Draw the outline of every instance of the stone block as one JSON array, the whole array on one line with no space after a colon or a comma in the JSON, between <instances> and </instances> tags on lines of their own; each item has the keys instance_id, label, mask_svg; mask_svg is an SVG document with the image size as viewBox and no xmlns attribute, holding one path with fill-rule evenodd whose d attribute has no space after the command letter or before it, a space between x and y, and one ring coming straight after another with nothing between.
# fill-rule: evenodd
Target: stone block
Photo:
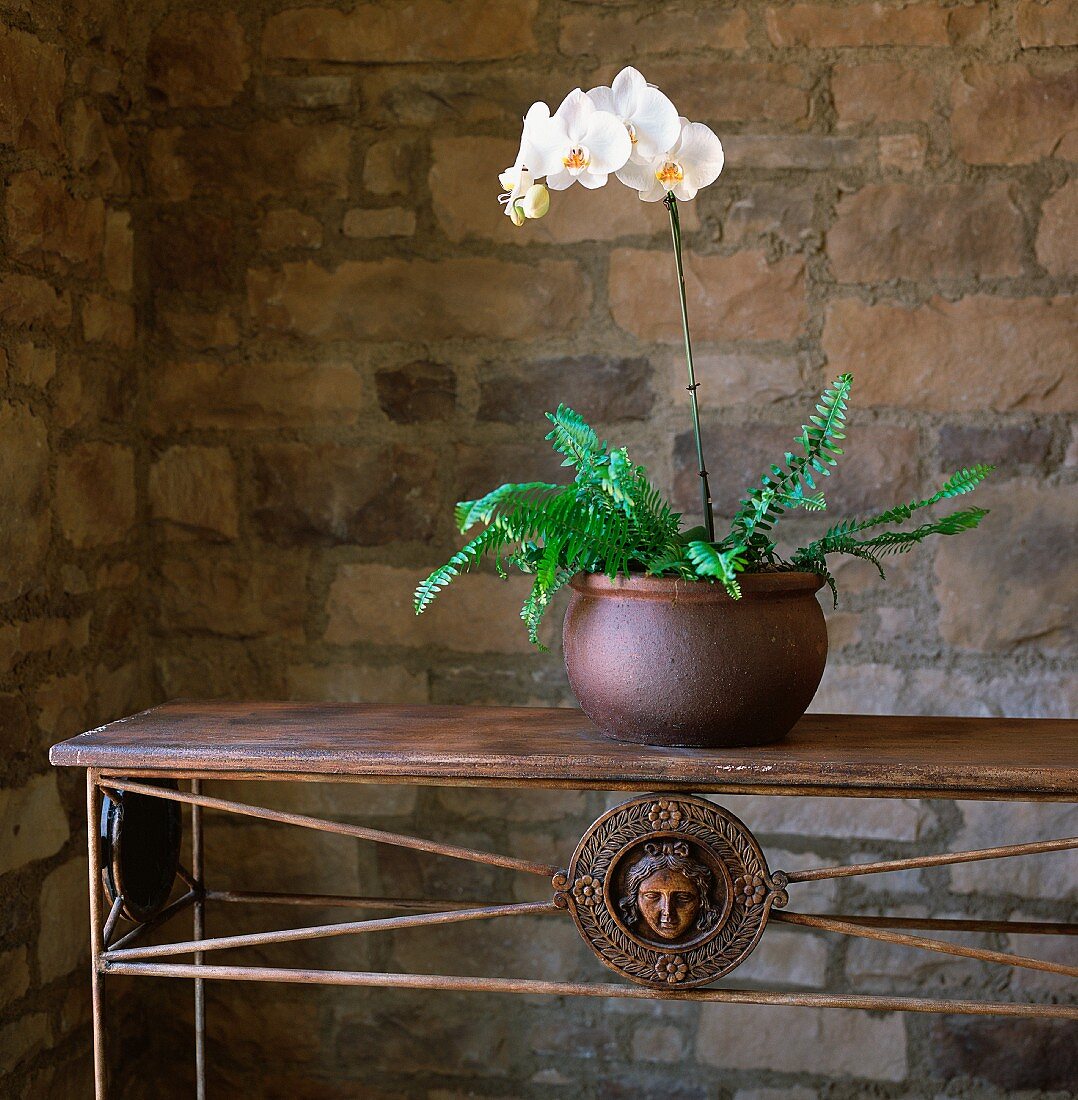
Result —
<instances>
[{"instance_id":1,"label":"stone block","mask_svg":"<svg viewBox=\"0 0 1078 1100\"><path fill-rule=\"evenodd\" d=\"M346 261L331 269L308 263L285 263L279 270L253 269L248 273L248 305L257 324L270 331L293 333L325 340L438 340L462 337L521 339L547 334L550 316L557 317L562 331L572 330L588 313L591 301L590 285L573 261L541 260L534 264L518 264L490 258L457 258L438 261L391 258L372 261Z\"/></svg>"},{"instance_id":2,"label":"stone block","mask_svg":"<svg viewBox=\"0 0 1078 1100\"><path fill-rule=\"evenodd\" d=\"M414 211L403 208L383 208L367 209L355 208L346 212L342 222L342 231L345 237L362 239L377 238L405 237L414 236L416 229L416 216Z\"/></svg>"},{"instance_id":3,"label":"stone block","mask_svg":"<svg viewBox=\"0 0 1078 1100\"><path fill-rule=\"evenodd\" d=\"M106 211L103 259L104 274L109 285L114 291L125 293L131 290L133 285L134 239L130 212L126 210L110 210Z\"/></svg>"},{"instance_id":4,"label":"stone block","mask_svg":"<svg viewBox=\"0 0 1078 1100\"><path fill-rule=\"evenodd\" d=\"M923 168L927 149L927 141L922 134L893 134L880 136L877 145L877 155L881 170L891 170L906 173L920 172Z\"/></svg>"},{"instance_id":5,"label":"stone block","mask_svg":"<svg viewBox=\"0 0 1078 1100\"><path fill-rule=\"evenodd\" d=\"M151 377L148 417L149 428L158 433L201 429L235 432L352 424L364 402L364 384L358 371L348 362L255 361L228 363L208 361L158 364Z\"/></svg>"},{"instance_id":6,"label":"stone block","mask_svg":"<svg viewBox=\"0 0 1078 1100\"><path fill-rule=\"evenodd\" d=\"M532 27L538 0L506 0L493 7L481 0L421 0L408 6L384 8L372 3L359 3L347 12L324 7L311 7L280 12L267 18L262 41L262 52L265 57L344 62L412 62L467 61L516 57L533 51L536 45Z\"/></svg>"},{"instance_id":7,"label":"stone block","mask_svg":"<svg viewBox=\"0 0 1078 1100\"><path fill-rule=\"evenodd\" d=\"M275 196L345 198L350 162L350 129L337 123L297 125L291 122L262 120L240 130L228 127L209 127L197 129L168 128L152 131L148 145L148 174L153 194L169 201L184 201L195 195L210 194L251 203Z\"/></svg>"},{"instance_id":8,"label":"stone block","mask_svg":"<svg viewBox=\"0 0 1078 1100\"><path fill-rule=\"evenodd\" d=\"M57 353L55 347L39 347L29 343L20 343L12 348L10 358L12 379L18 383L44 389L56 374Z\"/></svg>"},{"instance_id":9,"label":"stone block","mask_svg":"<svg viewBox=\"0 0 1078 1100\"><path fill-rule=\"evenodd\" d=\"M67 290L54 287L44 280L33 276L16 273L0 274L0 315L6 324L18 328L44 327L62 329L70 324L72 316L71 298Z\"/></svg>"},{"instance_id":10,"label":"stone block","mask_svg":"<svg viewBox=\"0 0 1078 1100\"><path fill-rule=\"evenodd\" d=\"M62 135L58 113L62 101L66 76L64 52L59 46L41 41L33 35L12 27L0 27L0 85L4 90L0 110L0 145L11 145L55 158L62 150Z\"/></svg>"},{"instance_id":11,"label":"stone block","mask_svg":"<svg viewBox=\"0 0 1078 1100\"><path fill-rule=\"evenodd\" d=\"M6 203L9 253L11 258L39 269L88 275L96 274L99 268L104 238L105 216L104 203L100 197L80 198L74 195L61 180L48 178L36 170L12 174L6 190Z\"/></svg>"},{"instance_id":12,"label":"stone block","mask_svg":"<svg viewBox=\"0 0 1078 1100\"><path fill-rule=\"evenodd\" d=\"M150 469L148 486L151 514L154 519L161 522L168 533L186 537L209 537L231 539L238 535L237 467L226 447L174 446L165 451Z\"/></svg>"},{"instance_id":13,"label":"stone block","mask_svg":"<svg viewBox=\"0 0 1078 1100\"><path fill-rule=\"evenodd\" d=\"M994 717L1039 718L1069 718L1078 712L1078 678L1065 672L1032 670L1005 675L990 670L979 678L953 671L925 668L911 671L900 695L896 713Z\"/></svg>"},{"instance_id":14,"label":"stone block","mask_svg":"<svg viewBox=\"0 0 1078 1100\"><path fill-rule=\"evenodd\" d=\"M452 367L441 363L419 360L398 367L379 370L375 373L375 384L379 407L392 421L408 424L451 419L457 411L457 379Z\"/></svg>"},{"instance_id":15,"label":"stone block","mask_svg":"<svg viewBox=\"0 0 1078 1100\"><path fill-rule=\"evenodd\" d=\"M40 580L40 566L48 546L50 522L48 467L49 451L45 422L25 406L2 402L0 406L0 435L11 455L18 455L18 461L9 461L0 466L0 513L8 518L0 526L0 559L6 563L0 574L0 602L16 598Z\"/></svg>"},{"instance_id":16,"label":"stone block","mask_svg":"<svg viewBox=\"0 0 1078 1100\"><path fill-rule=\"evenodd\" d=\"M845 972L851 988L860 991L904 995L931 990L934 995L962 996L961 990L970 984L971 973L985 979L992 973L985 964L979 964L971 960L868 939L851 939L847 948ZM933 937L934 932L914 933ZM973 944L971 937L967 942Z\"/></svg>"},{"instance_id":17,"label":"stone block","mask_svg":"<svg viewBox=\"0 0 1078 1100\"><path fill-rule=\"evenodd\" d=\"M925 280L970 277L1021 275L1025 236L1024 217L1013 199L1011 184L989 182L975 185L937 184L929 188L896 183L871 184L843 197L838 204L836 218L827 236L828 258L839 282L879 282L891 279Z\"/></svg>"},{"instance_id":18,"label":"stone block","mask_svg":"<svg viewBox=\"0 0 1078 1100\"><path fill-rule=\"evenodd\" d=\"M158 212L148 228L148 259L155 294L174 291L207 294L237 290L242 286L243 270L236 264L238 247L235 219L188 205L165 209Z\"/></svg>"},{"instance_id":19,"label":"stone block","mask_svg":"<svg viewBox=\"0 0 1078 1100\"><path fill-rule=\"evenodd\" d=\"M689 61L677 60L648 62L646 76L669 96L684 116L711 124L738 121L804 125L810 117L810 78L803 67L793 64L767 62L701 59ZM606 84L620 65L597 75ZM723 134L724 148L727 140Z\"/></svg>"},{"instance_id":20,"label":"stone block","mask_svg":"<svg viewBox=\"0 0 1078 1100\"><path fill-rule=\"evenodd\" d=\"M428 701L428 676L425 670L415 672L400 666L378 666L349 661L325 665L303 664L288 667L286 678L289 698L316 701L335 701L365 703L424 703Z\"/></svg>"},{"instance_id":21,"label":"stone block","mask_svg":"<svg viewBox=\"0 0 1078 1100\"><path fill-rule=\"evenodd\" d=\"M260 446L254 454L254 498L253 519L265 540L285 545L328 544L384 545L399 540L428 540L437 528L439 510L445 506L434 475L438 463L433 453L397 446L359 446L285 443Z\"/></svg>"},{"instance_id":22,"label":"stone block","mask_svg":"<svg viewBox=\"0 0 1078 1100\"><path fill-rule=\"evenodd\" d=\"M1071 180L1048 197L1042 205L1041 219L1036 238L1036 253L1038 262L1053 276L1066 276L1078 273L1078 263L1072 243L1078 234L1078 180Z\"/></svg>"},{"instance_id":23,"label":"stone block","mask_svg":"<svg viewBox=\"0 0 1078 1100\"><path fill-rule=\"evenodd\" d=\"M84 671L70 674L54 676L47 679L35 690L33 698L38 711L38 724L47 738L55 742L73 736L83 731L90 724L87 713L89 690Z\"/></svg>"},{"instance_id":24,"label":"stone block","mask_svg":"<svg viewBox=\"0 0 1078 1100\"><path fill-rule=\"evenodd\" d=\"M1015 15L1019 41L1024 48L1034 48L1078 45L1078 4L1073 0L1020 0Z\"/></svg>"},{"instance_id":25,"label":"stone block","mask_svg":"<svg viewBox=\"0 0 1078 1100\"><path fill-rule=\"evenodd\" d=\"M728 244L750 246L758 244L761 240L781 243L795 250L812 232L814 198L812 188L793 186L785 180L781 185L762 183L755 183L749 191L731 204L723 220L723 241Z\"/></svg>"},{"instance_id":26,"label":"stone block","mask_svg":"<svg viewBox=\"0 0 1078 1100\"><path fill-rule=\"evenodd\" d=\"M462 445L457 448L458 465L453 484L455 498L463 500L475 499L507 481L522 483L532 481L543 481L560 484L570 480L571 476L561 464L563 458L542 441L548 423L537 408L531 423L521 428L533 442L525 444L491 444L476 446Z\"/></svg>"},{"instance_id":27,"label":"stone block","mask_svg":"<svg viewBox=\"0 0 1078 1100\"><path fill-rule=\"evenodd\" d=\"M272 635L294 639L301 637L306 601L304 582L305 564L303 559L249 562L215 555L163 561L160 568L161 581L159 591L161 625L169 630L201 632L239 638L249 638Z\"/></svg>"},{"instance_id":28,"label":"stone block","mask_svg":"<svg viewBox=\"0 0 1078 1100\"><path fill-rule=\"evenodd\" d=\"M64 112L63 130L68 159L72 167L82 178L82 183L90 183L104 196L126 197L131 191L130 161L131 157L130 133L123 124L107 124L92 99L76 99Z\"/></svg>"},{"instance_id":29,"label":"stone block","mask_svg":"<svg viewBox=\"0 0 1078 1100\"><path fill-rule=\"evenodd\" d=\"M1031 479L981 487L976 503L992 511L976 532L941 541L936 550L935 591L940 604L939 630L944 641L959 648L990 653L1029 649L1059 650L1073 645L1074 612L1078 604L1078 574L1068 567L1068 549L1078 516L1074 493Z\"/></svg>"},{"instance_id":30,"label":"stone block","mask_svg":"<svg viewBox=\"0 0 1078 1100\"><path fill-rule=\"evenodd\" d=\"M1045 427L1020 425L986 428L962 424L946 423L940 427L938 451L940 470L948 473L979 463L990 463L1000 468L993 476L994 480L1002 480L1025 466L1039 467L1048 460L1051 444L1051 432Z\"/></svg>"},{"instance_id":31,"label":"stone block","mask_svg":"<svg viewBox=\"0 0 1078 1100\"><path fill-rule=\"evenodd\" d=\"M400 817L414 813L418 803L419 788L415 786L328 782L280 783L253 780L208 784L213 795L257 806L338 820L350 820L361 824L373 817Z\"/></svg>"},{"instance_id":32,"label":"stone block","mask_svg":"<svg viewBox=\"0 0 1078 1100\"><path fill-rule=\"evenodd\" d=\"M530 422L542 411L555 411L560 403L568 404L592 423L647 419L654 407L651 364L644 358L582 356L524 362L511 369L497 362L479 366L479 420L513 423Z\"/></svg>"},{"instance_id":33,"label":"stone block","mask_svg":"<svg viewBox=\"0 0 1078 1100\"><path fill-rule=\"evenodd\" d=\"M150 40L147 55L147 84L152 100L155 96L163 107L180 108L224 107L231 104L241 92L250 74L249 51L240 21L235 12L180 11L169 14L156 28Z\"/></svg>"},{"instance_id":34,"label":"stone block","mask_svg":"<svg viewBox=\"0 0 1078 1100\"><path fill-rule=\"evenodd\" d=\"M773 924L766 929L762 938L749 956L725 981L737 983L770 983L776 987L791 988L820 989L825 985L828 953L826 941L819 936L805 933L798 929L777 927Z\"/></svg>"},{"instance_id":35,"label":"stone block","mask_svg":"<svg viewBox=\"0 0 1078 1100\"><path fill-rule=\"evenodd\" d=\"M769 40L776 47L862 47L871 46L940 47L968 45L983 41L988 29L989 5L981 2L970 7L949 9L934 3L913 3L903 7L894 7L878 3L855 4L844 9L841 18L836 18L834 10L823 4L799 3L785 8L772 7L767 9L765 19Z\"/></svg>"},{"instance_id":36,"label":"stone block","mask_svg":"<svg viewBox=\"0 0 1078 1100\"><path fill-rule=\"evenodd\" d=\"M270 210L265 216L261 224L259 243L264 250L271 251L295 248L317 249L321 247L323 242L323 234L320 222L312 216L293 209Z\"/></svg>"},{"instance_id":37,"label":"stone block","mask_svg":"<svg viewBox=\"0 0 1078 1100\"><path fill-rule=\"evenodd\" d=\"M265 696L280 697L284 692L284 684L273 679L267 687L264 667L260 654L250 642L216 637L193 639L189 636L166 636L158 641L154 658L156 676L164 698L185 697L207 699Z\"/></svg>"},{"instance_id":38,"label":"stone block","mask_svg":"<svg viewBox=\"0 0 1078 1100\"><path fill-rule=\"evenodd\" d=\"M872 158L874 146L870 140L855 137L812 134L764 134L747 133L727 135L723 139L726 170L736 169L824 171L865 166Z\"/></svg>"},{"instance_id":39,"label":"stone block","mask_svg":"<svg viewBox=\"0 0 1078 1100\"><path fill-rule=\"evenodd\" d=\"M803 1007L794 1012L769 1006L702 1004L696 1039L697 1060L723 1069L766 1070L783 1073L809 1073L876 1081L902 1082L908 1071L905 1028L901 1015L895 1013L876 1015Z\"/></svg>"},{"instance_id":40,"label":"stone block","mask_svg":"<svg viewBox=\"0 0 1078 1100\"><path fill-rule=\"evenodd\" d=\"M679 1063L685 1058L687 1045L684 1035L676 1027L659 1024L648 1021L636 1025L633 1029L630 1045L630 1057L635 1061L670 1063Z\"/></svg>"},{"instance_id":41,"label":"stone block","mask_svg":"<svg viewBox=\"0 0 1078 1100\"><path fill-rule=\"evenodd\" d=\"M800 838L813 836L861 839L874 839L905 842L914 841L935 824L935 815L924 803L911 799L860 798L852 809L844 800L812 796L791 798L755 795L721 795L715 800L741 818L755 835L788 835ZM790 856L791 867L783 866L786 871L795 866L810 865L810 857Z\"/></svg>"},{"instance_id":42,"label":"stone block","mask_svg":"<svg viewBox=\"0 0 1078 1100\"><path fill-rule=\"evenodd\" d=\"M56 484L56 509L63 535L78 549L120 542L126 538L136 521L136 501L134 455L130 448L107 443L94 442L77 445L72 452L58 458Z\"/></svg>"},{"instance_id":43,"label":"stone block","mask_svg":"<svg viewBox=\"0 0 1078 1100\"><path fill-rule=\"evenodd\" d=\"M21 1062L28 1059L46 1049L50 1044L52 1037L52 1031L48 1015L43 1012L32 1012L23 1015L0 1028L0 1071L10 1071Z\"/></svg>"},{"instance_id":44,"label":"stone block","mask_svg":"<svg viewBox=\"0 0 1078 1100\"><path fill-rule=\"evenodd\" d=\"M380 565L340 565L330 587L326 610L328 621L324 641L336 645L368 644L419 647L434 646L457 652L482 653L534 653L517 612L531 585L528 577L514 577L507 582L486 573L464 577L450 587L420 618L414 615L411 598L421 576L416 570ZM556 625L548 620L542 635L548 643Z\"/></svg>"},{"instance_id":45,"label":"stone block","mask_svg":"<svg viewBox=\"0 0 1078 1100\"><path fill-rule=\"evenodd\" d=\"M892 714L899 711L904 690L903 677L900 670L884 664L841 664L833 660L828 663L822 682L809 708L812 713L851 713ZM823 597L826 606L827 594Z\"/></svg>"},{"instance_id":46,"label":"stone block","mask_svg":"<svg viewBox=\"0 0 1078 1100\"><path fill-rule=\"evenodd\" d=\"M953 302L938 296L917 308L886 302L870 305L854 299L838 299L827 308L823 344L832 372L849 371L855 375L854 399L860 404L897 406L943 412L994 411L1063 412L1078 408L1078 372L1069 369L1072 339L1078 308L1071 298L1016 299L974 295Z\"/></svg>"},{"instance_id":47,"label":"stone block","mask_svg":"<svg viewBox=\"0 0 1078 1100\"><path fill-rule=\"evenodd\" d=\"M27 948L18 947L6 951L0 954L0 1007L6 1010L8 1006L21 998L29 988L30 983Z\"/></svg>"},{"instance_id":48,"label":"stone block","mask_svg":"<svg viewBox=\"0 0 1078 1100\"><path fill-rule=\"evenodd\" d=\"M941 1015L932 1021L928 1038L929 1064L926 1068L938 1079L951 1081L958 1077L966 1077L1006 1091L1071 1090L1078 1072L1078 1024L1059 1020L994 1020Z\"/></svg>"},{"instance_id":49,"label":"stone block","mask_svg":"<svg viewBox=\"0 0 1078 1100\"><path fill-rule=\"evenodd\" d=\"M395 138L374 142L367 150L363 162L363 186L370 192L381 195L402 194L408 191L416 174L419 153L413 141ZM458 196L461 200L467 196Z\"/></svg>"},{"instance_id":50,"label":"stone block","mask_svg":"<svg viewBox=\"0 0 1078 1100\"><path fill-rule=\"evenodd\" d=\"M1042 899L1073 904L1078 898L1078 852L1070 851L1007 858L984 863L957 864L950 868L951 888L960 894L1013 895L1027 899ZM963 802L961 808L963 825L951 844L951 850L959 851L1073 836L1078 828L1078 807L1062 804Z\"/></svg>"},{"instance_id":51,"label":"stone block","mask_svg":"<svg viewBox=\"0 0 1078 1100\"><path fill-rule=\"evenodd\" d=\"M38 938L38 963L41 983L45 984L66 975L89 959L89 947L86 930L87 862L83 856L55 868L45 879L41 887L40 908L42 931Z\"/></svg>"},{"instance_id":52,"label":"stone block","mask_svg":"<svg viewBox=\"0 0 1078 1100\"><path fill-rule=\"evenodd\" d=\"M1035 75L1024 65L1013 63L997 65L978 63L970 66L954 80L952 91L951 134L955 153L969 164L1028 164L1050 156L1073 157L1075 153L1073 118L1075 100L1078 95L1078 72L1068 70L1052 75Z\"/></svg>"},{"instance_id":53,"label":"stone block","mask_svg":"<svg viewBox=\"0 0 1078 1100\"><path fill-rule=\"evenodd\" d=\"M585 55L605 60L613 56L629 63L659 55L684 53L687 43L706 43L708 51L748 49L749 14L742 9L727 10L696 8L680 11L658 6L639 12L598 7L587 10L571 10L560 19L558 43L560 51L567 56Z\"/></svg>"},{"instance_id":54,"label":"stone block","mask_svg":"<svg viewBox=\"0 0 1078 1100\"><path fill-rule=\"evenodd\" d=\"M799 257L790 256L769 264L763 251L747 251L728 256L688 254L684 265L689 314L695 319L693 337L700 342L723 340L792 340L798 336L807 318L804 284L804 261ZM609 282L610 313L617 325L643 340L675 342L682 338L681 322L676 295L656 300L654 267L659 254L640 250L617 250L611 254Z\"/></svg>"},{"instance_id":55,"label":"stone block","mask_svg":"<svg viewBox=\"0 0 1078 1100\"><path fill-rule=\"evenodd\" d=\"M161 329L181 345L200 351L235 347L239 342L239 328L233 316L226 310L204 312L182 309L163 309L158 316Z\"/></svg>"},{"instance_id":56,"label":"stone block","mask_svg":"<svg viewBox=\"0 0 1078 1100\"><path fill-rule=\"evenodd\" d=\"M706 408L774 404L806 395L805 363L799 356L749 351L717 351L694 348L694 364L701 405ZM672 402L686 410L689 404L683 354L679 352L664 357L656 365L656 373L664 379Z\"/></svg>"},{"instance_id":57,"label":"stone block","mask_svg":"<svg viewBox=\"0 0 1078 1100\"><path fill-rule=\"evenodd\" d=\"M831 76L831 91L840 128L865 124L884 124L904 122L929 122L933 117L936 82L932 71L916 68L905 62L876 61L857 64L843 63L834 65Z\"/></svg>"},{"instance_id":58,"label":"stone block","mask_svg":"<svg viewBox=\"0 0 1078 1100\"><path fill-rule=\"evenodd\" d=\"M0 837L4 841L0 846L0 874L19 868L33 861L46 858L56 853L67 841L70 835L68 820L59 798L56 775L52 773L32 778L24 786L0 788Z\"/></svg>"},{"instance_id":59,"label":"stone block","mask_svg":"<svg viewBox=\"0 0 1078 1100\"><path fill-rule=\"evenodd\" d=\"M263 77L260 83L260 95L263 101L273 107L280 107L304 109L316 109L345 106L352 101L352 81L349 75L317 75L295 76L273 75Z\"/></svg>"},{"instance_id":60,"label":"stone block","mask_svg":"<svg viewBox=\"0 0 1078 1100\"><path fill-rule=\"evenodd\" d=\"M133 348L136 341L136 318L133 306L99 294L88 294L83 301L81 316L83 336L88 343L102 342L124 350Z\"/></svg>"}]
</instances>

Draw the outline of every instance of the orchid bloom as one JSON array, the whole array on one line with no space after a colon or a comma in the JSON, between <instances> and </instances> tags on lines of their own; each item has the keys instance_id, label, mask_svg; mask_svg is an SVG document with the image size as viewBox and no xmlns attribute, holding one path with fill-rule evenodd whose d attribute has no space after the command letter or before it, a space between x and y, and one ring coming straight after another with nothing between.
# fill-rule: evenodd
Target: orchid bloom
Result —
<instances>
[{"instance_id":1,"label":"orchid bloom","mask_svg":"<svg viewBox=\"0 0 1078 1100\"><path fill-rule=\"evenodd\" d=\"M522 165L515 165L500 174L499 181L506 192L499 198L506 206L505 212L517 227L522 226L526 219L536 219L545 215L549 209L549 194L546 187L540 183L533 182L532 173Z\"/></svg>"},{"instance_id":2,"label":"orchid bloom","mask_svg":"<svg viewBox=\"0 0 1078 1100\"><path fill-rule=\"evenodd\" d=\"M708 126L680 117L680 134L670 149L643 163L628 163L616 173L620 181L637 190L644 201L657 201L671 194L679 200L686 201L693 199L701 188L708 186L718 178L724 163L724 154L720 140Z\"/></svg>"},{"instance_id":3,"label":"orchid bloom","mask_svg":"<svg viewBox=\"0 0 1078 1100\"><path fill-rule=\"evenodd\" d=\"M658 89L648 84L642 74L633 67L625 67L613 80L611 86L600 86L588 91L587 96L599 110L614 114L626 128L632 143L630 161L645 164L674 145L680 133L679 116L674 104Z\"/></svg>"},{"instance_id":4,"label":"orchid bloom","mask_svg":"<svg viewBox=\"0 0 1078 1100\"><path fill-rule=\"evenodd\" d=\"M609 175L622 167L628 160L632 150L632 141L624 124L612 113L598 109L582 90L576 89L567 95L553 116L544 120L538 111L531 122L526 124L526 142L539 157L534 169L536 176L546 176L547 186L553 190L564 190L577 181L591 190L605 185Z\"/></svg>"}]
</instances>

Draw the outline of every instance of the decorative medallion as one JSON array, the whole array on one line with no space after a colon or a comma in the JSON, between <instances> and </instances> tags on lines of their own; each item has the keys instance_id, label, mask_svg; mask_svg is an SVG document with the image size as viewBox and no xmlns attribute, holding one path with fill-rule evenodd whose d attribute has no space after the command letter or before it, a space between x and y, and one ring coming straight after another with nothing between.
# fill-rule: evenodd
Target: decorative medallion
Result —
<instances>
[{"instance_id":1,"label":"decorative medallion","mask_svg":"<svg viewBox=\"0 0 1078 1100\"><path fill-rule=\"evenodd\" d=\"M555 905L569 910L585 942L607 966L637 983L667 990L684 989L709 984L731 971L750 954L763 932L771 907L787 904L781 872L772 877L758 843L741 821L718 805L696 796L642 796L606 812L584 833L567 871L554 877Z\"/></svg>"}]
</instances>

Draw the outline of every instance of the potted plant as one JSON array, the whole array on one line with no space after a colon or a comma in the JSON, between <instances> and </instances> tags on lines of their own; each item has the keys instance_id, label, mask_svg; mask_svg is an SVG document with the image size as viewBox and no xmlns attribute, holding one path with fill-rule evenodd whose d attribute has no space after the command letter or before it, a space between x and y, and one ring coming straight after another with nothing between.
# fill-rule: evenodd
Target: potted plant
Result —
<instances>
[{"instance_id":1,"label":"potted plant","mask_svg":"<svg viewBox=\"0 0 1078 1100\"><path fill-rule=\"evenodd\" d=\"M607 87L570 93L553 116L542 102L528 110L517 162L502 175L506 213L517 226L548 213L551 191L579 183L600 189L612 173L647 201L663 201L669 213L704 524L683 531L680 517L625 451L602 442L581 415L564 405L546 414L553 427L546 437L575 475L569 483L508 483L455 508L460 532L480 528L460 550L416 588L415 611L421 614L445 585L489 556L503 578L512 567L535 578L520 613L532 642L541 648L537 627L558 590L572 588L564 624L564 655L570 685L585 713L610 737L651 744L696 747L762 744L783 738L807 708L822 678L827 652L826 625L816 594L826 583L837 601L837 590L826 559L836 553L872 561L883 577L882 557L908 551L933 534L949 535L976 527L987 511L972 506L911 526L904 526L919 511L972 491L993 468L984 464L957 471L935 493L872 515L845 518L810 543L783 555L774 540L774 527L790 509L823 510L827 503L818 485L841 457L852 376L843 374L824 390L790 449L747 490L726 530L717 533L700 430L698 397L686 303L678 205L715 181L724 165L721 142L708 128L678 116L673 103L628 67Z\"/></svg>"}]
</instances>

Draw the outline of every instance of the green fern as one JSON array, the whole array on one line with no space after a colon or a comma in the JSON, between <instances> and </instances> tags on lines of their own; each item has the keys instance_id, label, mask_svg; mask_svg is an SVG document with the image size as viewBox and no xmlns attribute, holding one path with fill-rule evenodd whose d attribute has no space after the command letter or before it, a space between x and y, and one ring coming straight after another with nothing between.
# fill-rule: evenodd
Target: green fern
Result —
<instances>
[{"instance_id":1,"label":"green fern","mask_svg":"<svg viewBox=\"0 0 1078 1100\"><path fill-rule=\"evenodd\" d=\"M625 448L611 449L579 414L563 404L547 416L553 426L546 438L575 476L566 486L545 482L505 483L480 498L457 504L454 517L462 534L481 524L483 529L416 587L414 611L420 615L447 585L488 558L503 578L511 568L534 578L520 613L532 643L542 649L537 630L555 595L579 572L603 573L612 578L638 572L721 584L732 599L742 598L739 576L745 572L807 570L823 576L837 601L837 587L827 565L828 554L847 554L871 561L883 576L882 558L907 552L931 535L951 535L976 527L988 512L977 507L957 511L908 530L879 530L900 525L920 510L972 491L993 468L982 464L955 472L935 494L867 517L844 519L787 559L779 555L771 532L784 514L795 507L819 513L827 504L814 479L829 475L840 455L852 378L842 374L821 396L796 441L802 453L786 452L783 464L774 464L744 496L725 536L710 542L703 527L681 531L681 517L651 483L643 466L634 464Z\"/></svg>"}]
</instances>

